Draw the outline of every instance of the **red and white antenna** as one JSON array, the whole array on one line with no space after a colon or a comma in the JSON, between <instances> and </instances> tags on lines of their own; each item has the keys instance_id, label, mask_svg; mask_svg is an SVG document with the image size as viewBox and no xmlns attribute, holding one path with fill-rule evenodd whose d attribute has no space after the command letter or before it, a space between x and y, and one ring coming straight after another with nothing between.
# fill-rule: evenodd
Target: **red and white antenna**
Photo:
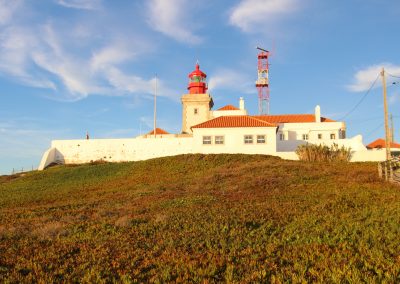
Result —
<instances>
[{"instance_id":1,"label":"red and white antenna","mask_svg":"<svg viewBox=\"0 0 400 284\"><path fill-rule=\"evenodd\" d=\"M269 87L269 66L268 59L270 52L264 49L257 46L256 48L261 51L258 54L258 78L256 82L256 86L258 91L258 104L259 114L261 115L265 114L269 114L269 102L270 98Z\"/></svg>"}]
</instances>

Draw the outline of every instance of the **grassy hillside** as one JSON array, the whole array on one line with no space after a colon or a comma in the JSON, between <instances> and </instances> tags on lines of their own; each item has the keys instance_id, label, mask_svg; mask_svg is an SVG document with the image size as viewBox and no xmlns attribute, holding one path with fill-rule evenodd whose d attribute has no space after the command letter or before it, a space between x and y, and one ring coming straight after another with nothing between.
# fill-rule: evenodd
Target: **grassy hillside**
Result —
<instances>
[{"instance_id":1,"label":"grassy hillside","mask_svg":"<svg viewBox=\"0 0 400 284\"><path fill-rule=\"evenodd\" d=\"M377 178L376 164L333 164L286 161L271 157L238 155L185 155L139 162L55 167L42 172L32 172L24 176L0 177L0 282L66 282L76 281L85 282L189 282L252 282L308 281L331 282L400 282L400 187L383 182Z\"/></svg>"}]
</instances>

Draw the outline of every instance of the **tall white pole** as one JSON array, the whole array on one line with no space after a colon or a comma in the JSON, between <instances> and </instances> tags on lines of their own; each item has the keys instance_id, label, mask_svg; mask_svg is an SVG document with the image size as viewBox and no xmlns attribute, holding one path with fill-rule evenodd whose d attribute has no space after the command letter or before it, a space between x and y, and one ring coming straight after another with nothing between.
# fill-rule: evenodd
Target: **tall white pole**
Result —
<instances>
[{"instance_id":1,"label":"tall white pole","mask_svg":"<svg viewBox=\"0 0 400 284\"><path fill-rule=\"evenodd\" d=\"M386 86L385 71L383 67L381 72L383 88L384 110L384 116L385 130L385 134L386 154L386 160L390 160L391 155L390 150L390 143L391 145L390 136L390 132L388 122L388 115L387 96Z\"/></svg>"},{"instance_id":2,"label":"tall white pole","mask_svg":"<svg viewBox=\"0 0 400 284\"><path fill-rule=\"evenodd\" d=\"M157 103L156 105L157 93L157 73L155 76L155 84L154 101L154 131L153 129L154 134L154 138L156 138L156 109Z\"/></svg>"}]
</instances>

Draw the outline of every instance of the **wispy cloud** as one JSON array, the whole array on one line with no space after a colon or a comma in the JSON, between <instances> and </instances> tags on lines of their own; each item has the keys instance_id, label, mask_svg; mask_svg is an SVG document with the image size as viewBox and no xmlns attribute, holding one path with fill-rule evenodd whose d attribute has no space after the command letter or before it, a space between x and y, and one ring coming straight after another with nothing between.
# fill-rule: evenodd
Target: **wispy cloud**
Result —
<instances>
[{"instance_id":1,"label":"wispy cloud","mask_svg":"<svg viewBox=\"0 0 400 284\"><path fill-rule=\"evenodd\" d=\"M193 33L190 29L191 24L190 19L187 19L187 9L190 5L190 1L184 0L152 0L148 2L148 22L151 28L179 41L187 43L196 44L200 43L203 39L201 37Z\"/></svg>"},{"instance_id":2,"label":"wispy cloud","mask_svg":"<svg viewBox=\"0 0 400 284\"><path fill-rule=\"evenodd\" d=\"M136 55L133 51L127 47L122 43L120 44L116 43L113 45L107 46L95 52L92 57L90 62L91 66L94 71L98 71L106 68L113 65L125 62L132 59Z\"/></svg>"},{"instance_id":3,"label":"wispy cloud","mask_svg":"<svg viewBox=\"0 0 400 284\"><path fill-rule=\"evenodd\" d=\"M57 3L62 6L75 9L94 10L99 8L101 4L101 1L99 0L57 0Z\"/></svg>"},{"instance_id":4,"label":"wispy cloud","mask_svg":"<svg viewBox=\"0 0 400 284\"><path fill-rule=\"evenodd\" d=\"M280 20L286 15L288 15L298 10L303 1L295 0L242 0L239 4L234 7L231 11L229 19L230 23L245 32L251 32L256 30L261 25L269 24L276 21Z\"/></svg>"},{"instance_id":5,"label":"wispy cloud","mask_svg":"<svg viewBox=\"0 0 400 284\"><path fill-rule=\"evenodd\" d=\"M366 91L370 88L381 72L383 66L388 76L386 76L388 85L389 84L400 79L389 76L391 75L400 76L400 65L396 65L391 63L382 63L380 64L373 65L359 70L354 74L353 78L353 82L347 86L347 89L352 92L362 92ZM381 80L378 80L374 87L382 86Z\"/></svg>"},{"instance_id":6,"label":"wispy cloud","mask_svg":"<svg viewBox=\"0 0 400 284\"><path fill-rule=\"evenodd\" d=\"M125 71L122 67L136 59L141 52L146 52L146 39L140 38L109 36L106 41L97 43L95 38L87 37L83 42L80 34L70 33L69 29L80 28L82 23L70 26L67 30L61 25L54 21L46 21L48 23L28 26L8 24L0 30L0 74L27 86L49 89L49 93L54 93L53 99L69 100L76 101L91 95L103 95L112 96L133 95L143 97L148 97L153 94L154 78L144 78ZM160 96L173 97L173 91L166 86L164 82L159 81L159 85L164 87L164 92L160 92ZM92 35L94 31L87 30L86 35ZM33 36L40 33L40 37Z\"/></svg>"},{"instance_id":7,"label":"wispy cloud","mask_svg":"<svg viewBox=\"0 0 400 284\"><path fill-rule=\"evenodd\" d=\"M14 1L6 0L0 0L0 25L6 24L7 23L11 20L14 13L19 7L21 3L21 0L12 0Z\"/></svg>"},{"instance_id":8,"label":"wispy cloud","mask_svg":"<svg viewBox=\"0 0 400 284\"><path fill-rule=\"evenodd\" d=\"M223 89L228 90L233 88L237 91L240 91L247 94L254 93L256 89L255 90L254 83L254 79L250 78L248 74L237 72L239 71L228 69L221 69L210 75L209 83L208 86L210 91L213 91L217 89ZM233 81L236 84L232 84Z\"/></svg>"}]
</instances>

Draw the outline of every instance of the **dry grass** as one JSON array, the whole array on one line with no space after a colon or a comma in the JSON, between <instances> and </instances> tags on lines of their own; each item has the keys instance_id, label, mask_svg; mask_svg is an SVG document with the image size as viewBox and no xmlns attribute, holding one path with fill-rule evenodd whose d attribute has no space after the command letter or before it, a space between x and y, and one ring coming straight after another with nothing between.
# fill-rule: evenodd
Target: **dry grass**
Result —
<instances>
[{"instance_id":1,"label":"dry grass","mask_svg":"<svg viewBox=\"0 0 400 284\"><path fill-rule=\"evenodd\" d=\"M324 162L346 162L350 161L351 157L351 149L344 146L340 147L336 144L334 144L329 147L325 145L308 144L304 145L299 145L297 149L296 148L296 153L301 161L308 161L315 162L313 161Z\"/></svg>"}]
</instances>

